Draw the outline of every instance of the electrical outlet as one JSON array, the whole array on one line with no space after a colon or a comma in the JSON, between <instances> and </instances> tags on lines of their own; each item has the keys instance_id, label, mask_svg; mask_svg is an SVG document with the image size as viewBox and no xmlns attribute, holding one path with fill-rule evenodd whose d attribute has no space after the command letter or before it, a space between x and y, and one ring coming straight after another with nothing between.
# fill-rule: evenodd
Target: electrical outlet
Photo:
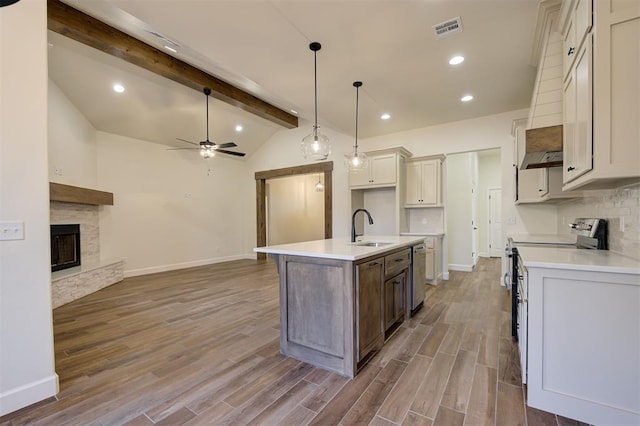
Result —
<instances>
[{"instance_id":1,"label":"electrical outlet","mask_svg":"<svg viewBox=\"0 0 640 426\"><path fill-rule=\"evenodd\" d=\"M0 241L19 240L24 240L24 223L21 221L2 221L0 224Z\"/></svg>"},{"instance_id":2,"label":"electrical outlet","mask_svg":"<svg viewBox=\"0 0 640 426\"><path fill-rule=\"evenodd\" d=\"M511 225L515 225L516 223L516 218L514 217L508 217L507 220L507 224Z\"/></svg>"},{"instance_id":3,"label":"electrical outlet","mask_svg":"<svg viewBox=\"0 0 640 426\"><path fill-rule=\"evenodd\" d=\"M55 167L55 171L54 171L56 175L62 176L63 174L63 169L60 167Z\"/></svg>"},{"instance_id":4,"label":"electrical outlet","mask_svg":"<svg viewBox=\"0 0 640 426\"><path fill-rule=\"evenodd\" d=\"M185 192L184 194L184 198L188 199L192 197L192 194L189 192Z\"/></svg>"}]
</instances>

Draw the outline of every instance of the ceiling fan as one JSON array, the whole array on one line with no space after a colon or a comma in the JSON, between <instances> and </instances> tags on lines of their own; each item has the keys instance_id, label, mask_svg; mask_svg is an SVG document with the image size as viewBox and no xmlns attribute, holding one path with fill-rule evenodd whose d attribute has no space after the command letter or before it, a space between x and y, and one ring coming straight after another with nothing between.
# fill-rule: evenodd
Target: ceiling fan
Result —
<instances>
[{"instance_id":1,"label":"ceiling fan","mask_svg":"<svg viewBox=\"0 0 640 426\"><path fill-rule=\"evenodd\" d=\"M170 148L167 150L200 150L200 155L204 158L211 158L217 153L227 154L240 157L243 157L247 154L239 152L225 149L238 146L234 142L230 142L219 144L209 141L209 109L208 104L209 96L212 90L208 88L204 88L203 91L206 97L206 123L207 127L206 132L207 136L205 141L200 141L198 144L181 138L176 138L176 139L199 147L197 148Z\"/></svg>"}]
</instances>

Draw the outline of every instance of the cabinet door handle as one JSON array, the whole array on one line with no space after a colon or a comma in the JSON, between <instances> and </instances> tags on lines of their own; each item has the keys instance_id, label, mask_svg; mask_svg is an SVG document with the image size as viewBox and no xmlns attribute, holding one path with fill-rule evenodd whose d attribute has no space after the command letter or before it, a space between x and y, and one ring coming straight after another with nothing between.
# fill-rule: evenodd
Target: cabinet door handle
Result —
<instances>
[{"instance_id":1,"label":"cabinet door handle","mask_svg":"<svg viewBox=\"0 0 640 426\"><path fill-rule=\"evenodd\" d=\"M405 260L406 259L395 259L395 262L401 262Z\"/></svg>"},{"instance_id":2,"label":"cabinet door handle","mask_svg":"<svg viewBox=\"0 0 640 426\"><path fill-rule=\"evenodd\" d=\"M375 261L370 263L366 266L375 266L380 264L379 262L375 262Z\"/></svg>"},{"instance_id":3,"label":"cabinet door handle","mask_svg":"<svg viewBox=\"0 0 640 426\"><path fill-rule=\"evenodd\" d=\"M568 51L567 56L568 56L572 55L575 51L575 48L574 47L570 47Z\"/></svg>"},{"instance_id":4,"label":"cabinet door handle","mask_svg":"<svg viewBox=\"0 0 640 426\"><path fill-rule=\"evenodd\" d=\"M543 189L538 189L539 192L543 192Z\"/></svg>"},{"instance_id":5,"label":"cabinet door handle","mask_svg":"<svg viewBox=\"0 0 640 426\"><path fill-rule=\"evenodd\" d=\"M568 172L571 171L575 170L575 167L571 166L570 165L567 169Z\"/></svg>"},{"instance_id":6,"label":"cabinet door handle","mask_svg":"<svg viewBox=\"0 0 640 426\"><path fill-rule=\"evenodd\" d=\"M402 283L399 281L393 281L394 286L395 285L398 285Z\"/></svg>"}]
</instances>

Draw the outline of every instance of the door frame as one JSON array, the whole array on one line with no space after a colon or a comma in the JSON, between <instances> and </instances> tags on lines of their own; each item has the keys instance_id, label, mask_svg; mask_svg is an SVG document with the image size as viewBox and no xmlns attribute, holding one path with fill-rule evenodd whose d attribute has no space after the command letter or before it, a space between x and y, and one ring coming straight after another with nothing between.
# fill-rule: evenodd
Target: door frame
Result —
<instances>
[{"instance_id":1,"label":"door frame","mask_svg":"<svg viewBox=\"0 0 640 426\"><path fill-rule=\"evenodd\" d=\"M266 180L274 178L317 173L324 173L324 237L328 239L332 237L332 181L333 161L318 163L255 172L256 188L256 226L257 232L256 243L256 247L266 247ZM266 253L257 253L257 259L262 260L266 259Z\"/></svg>"}]
</instances>

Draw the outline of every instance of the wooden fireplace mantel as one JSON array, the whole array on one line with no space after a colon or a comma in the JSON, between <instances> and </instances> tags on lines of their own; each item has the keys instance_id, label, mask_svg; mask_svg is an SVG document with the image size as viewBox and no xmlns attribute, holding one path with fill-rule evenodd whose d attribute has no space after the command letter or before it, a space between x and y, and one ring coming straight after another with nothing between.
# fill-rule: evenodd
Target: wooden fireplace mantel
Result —
<instances>
[{"instance_id":1,"label":"wooden fireplace mantel","mask_svg":"<svg viewBox=\"0 0 640 426\"><path fill-rule=\"evenodd\" d=\"M50 201L55 201L94 205L114 205L113 193L68 185L50 182Z\"/></svg>"}]
</instances>

